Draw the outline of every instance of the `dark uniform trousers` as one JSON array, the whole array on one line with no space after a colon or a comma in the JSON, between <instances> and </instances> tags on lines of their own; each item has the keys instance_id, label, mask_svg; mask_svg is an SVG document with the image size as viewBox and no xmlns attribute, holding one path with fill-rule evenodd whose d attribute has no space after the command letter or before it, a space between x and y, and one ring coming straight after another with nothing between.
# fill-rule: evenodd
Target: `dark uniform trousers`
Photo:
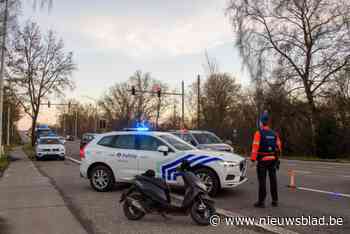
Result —
<instances>
[{"instance_id":1,"label":"dark uniform trousers","mask_svg":"<svg viewBox=\"0 0 350 234\"><path fill-rule=\"evenodd\" d=\"M271 193L272 201L278 201L277 183L276 168L276 163L275 159L270 161L259 161L257 165L257 173L259 185L259 202L263 203L265 201L266 195L266 181L267 173L269 174L270 184L270 189Z\"/></svg>"}]
</instances>

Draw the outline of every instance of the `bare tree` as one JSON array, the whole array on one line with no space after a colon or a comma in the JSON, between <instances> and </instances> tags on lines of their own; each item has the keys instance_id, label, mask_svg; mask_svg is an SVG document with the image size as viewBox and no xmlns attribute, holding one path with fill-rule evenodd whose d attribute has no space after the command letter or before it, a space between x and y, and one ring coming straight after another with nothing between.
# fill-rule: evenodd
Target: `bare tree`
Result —
<instances>
[{"instance_id":1,"label":"bare tree","mask_svg":"<svg viewBox=\"0 0 350 234\"><path fill-rule=\"evenodd\" d=\"M32 144L34 144L35 134L35 128L42 100L50 95L59 95L63 94L64 88L73 87L73 83L70 79L72 73L76 68L72 58L73 56L72 52L65 53L63 41L57 39L54 33L50 31L43 37L37 24L32 22L27 22L23 29L18 29L15 37L9 50L9 60L7 66L7 76L14 81L12 88L24 110L32 118Z\"/></svg>"},{"instance_id":2,"label":"bare tree","mask_svg":"<svg viewBox=\"0 0 350 234\"><path fill-rule=\"evenodd\" d=\"M36 9L39 4L40 9L42 9L46 7L47 7L48 11L49 10L52 8L53 4L53 0L33 0L33 8Z\"/></svg>"},{"instance_id":3,"label":"bare tree","mask_svg":"<svg viewBox=\"0 0 350 234\"><path fill-rule=\"evenodd\" d=\"M238 97L240 97L240 91L241 87L236 83L234 78L227 74L220 73L218 74L212 74L205 82L203 86L203 93L201 102L202 106L202 110L204 121L206 126L205 127L216 132L221 136L227 128L227 122L230 117L230 113L233 113L232 109L238 101Z\"/></svg>"},{"instance_id":4,"label":"bare tree","mask_svg":"<svg viewBox=\"0 0 350 234\"><path fill-rule=\"evenodd\" d=\"M128 125L131 121L135 104L135 101L129 91L128 83L117 83L109 89L109 90L99 102L99 104L105 116L109 121L109 122L118 121L116 128L119 128L119 125Z\"/></svg>"},{"instance_id":5,"label":"bare tree","mask_svg":"<svg viewBox=\"0 0 350 234\"><path fill-rule=\"evenodd\" d=\"M106 116L112 121L117 121L120 126L126 126L130 124L132 120L138 120L142 118L145 118L149 120L159 118L159 115L165 110L168 105L168 99L162 94L160 99L154 94L146 92L152 91L154 85L159 85L163 93L167 91L167 86L159 81L151 77L150 73L142 73L141 71L137 71L133 76L131 76L127 82L118 83L111 87L106 95L101 99L100 104ZM137 91L135 96L131 95L130 88L133 85Z\"/></svg>"},{"instance_id":6,"label":"bare tree","mask_svg":"<svg viewBox=\"0 0 350 234\"><path fill-rule=\"evenodd\" d=\"M205 59L206 61L204 65L203 64L204 69L206 72L209 77L212 74L219 73L219 66L217 61L214 57L210 57L207 51L205 51Z\"/></svg>"},{"instance_id":7,"label":"bare tree","mask_svg":"<svg viewBox=\"0 0 350 234\"><path fill-rule=\"evenodd\" d=\"M135 118L140 119L142 115L147 118L154 118L157 114L157 109L159 104L158 101L163 102L159 111L162 112L164 109L166 103L164 103L165 99L164 95L162 95L161 99L157 100L156 94L144 93L144 91L153 91L154 86L158 86L161 88L162 92L166 92L168 88L165 84L156 79L151 77L150 73L143 73L140 71L136 71L134 75L129 78L129 84L135 86L136 90L141 91L137 93L134 98L136 102L135 104L136 108L135 112Z\"/></svg>"},{"instance_id":8,"label":"bare tree","mask_svg":"<svg viewBox=\"0 0 350 234\"><path fill-rule=\"evenodd\" d=\"M350 53L349 23L350 15L350 2L345 0L232 0L227 10L231 17L234 29L238 33L236 44L240 49L244 62L250 67L256 67L258 63L267 77L276 66L281 66L288 75L284 76L293 83L294 89L303 88L305 97L308 103L313 146L313 153L317 147L315 141L318 125L318 114L316 100L327 84L334 79L334 75L341 70L349 63Z\"/></svg>"}]
</instances>

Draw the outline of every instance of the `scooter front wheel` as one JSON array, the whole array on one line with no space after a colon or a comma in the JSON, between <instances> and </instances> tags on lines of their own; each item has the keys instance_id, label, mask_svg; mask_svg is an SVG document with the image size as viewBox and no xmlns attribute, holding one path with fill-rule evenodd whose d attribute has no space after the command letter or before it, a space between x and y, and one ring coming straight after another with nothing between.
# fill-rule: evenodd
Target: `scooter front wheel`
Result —
<instances>
[{"instance_id":1,"label":"scooter front wheel","mask_svg":"<svg viewBox=\"0 0 350 234\"><path fill-rule=\"evenodd\" d=\"M202 225L209 225L210 223L210 217L215 214L215 209L213 205L205 201L204 201L199 200L194 202L191 208L191 212L190 213L192 218L197 224Z\"/></svg>"},{"instance_id":2,"label":"scooter front wheel","mask_svg":"<svg viewBox=\"0 0 350 234\"><path fill-rule=\"evenodd\" d=\"M135 207L127 198L123 204L123 208L124 214L129 220L139 220L143 218L145 214L143 211L136 207ZM134 193L127 196L134 200L138 201L142 200L142 195L137 193Z\"/></svg>"}]
</instances>

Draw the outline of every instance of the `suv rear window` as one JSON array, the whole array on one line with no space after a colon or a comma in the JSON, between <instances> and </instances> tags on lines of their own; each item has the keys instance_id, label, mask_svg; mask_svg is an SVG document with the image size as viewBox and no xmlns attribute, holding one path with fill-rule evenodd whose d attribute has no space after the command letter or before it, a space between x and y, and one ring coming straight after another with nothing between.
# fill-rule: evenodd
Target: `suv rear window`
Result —
<instances>
[{"instance_id":1,"label":"suv rear window","mask_svg":"<svg viewBox=\"0 0 350 234\"><path fill-rule=\"evenodd\" d=\"M114 148L125 149L136 149L135 136L133 135L109 135L111 136L106 136L99 140L97 144L101 146Z\"/></svg>"},{"instance_id":2,"label":"suv rear window","mask_svg":"<svg viewBox=\"0 0 350 234\"><path fill-rule=\"evenodd\" d=\"M115 148L124 149L136 149L135 138L135 136L133 135L117 135L115 141L113 145Z\"/></svg>"},{"instance_id":3,"label":"suv rear window","mask_svg":"<svg viewBox=\"0 0 350 234\"><path fill-rule=\"evenodd\" d=\"M165 144L156 138L152 136L144 135L137 135L137 139L138 147L139 150L152 151L157 151L159 146L164 145L166 145Z\"/></svg>"}]
</instances>

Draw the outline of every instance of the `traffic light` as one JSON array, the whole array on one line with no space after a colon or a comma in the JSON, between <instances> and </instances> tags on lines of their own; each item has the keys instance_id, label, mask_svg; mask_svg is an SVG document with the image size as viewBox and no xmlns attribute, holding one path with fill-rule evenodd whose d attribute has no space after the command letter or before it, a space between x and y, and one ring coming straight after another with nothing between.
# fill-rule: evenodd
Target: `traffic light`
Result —
<instances>
[{"instance_id":1,"label":"traffic light","mask_svg":"<svg viewBox=\"0 0 350 234\"><path fill-rule=\"evenodd\" d=\"M68 102L68 111L70 111L71 106L71 102Z\"/></svg>"},{"instance_id":2,"label":"traffic light","mask_svg":"<svg viewBox=\"0 0 350 234\"><path fill-rule=\"evenodd\" d=\"M157 91L157 95L159 99L161 96L161 90L160 87Z\"/></svg>"},{"instance_id":3,"label":"traffic light","mask_svg":"<svg viewBox=\"0 0 350 234\"><path fill-rule=\"evenodd\" d=\"M136 90L134 86L132 86L131 89L131 94L134 95L136 94Z\"/></svg>"},{"instance_id":4,"label":"traffic light","mask_svg":"<svg viewBox=\"0 0 350 234\"><path fill-rule=\"evenodd\" d=\"M48 108L52 107L51 106L51 104L49 100L48 102Z\"/></svg>"}]
</instances>

